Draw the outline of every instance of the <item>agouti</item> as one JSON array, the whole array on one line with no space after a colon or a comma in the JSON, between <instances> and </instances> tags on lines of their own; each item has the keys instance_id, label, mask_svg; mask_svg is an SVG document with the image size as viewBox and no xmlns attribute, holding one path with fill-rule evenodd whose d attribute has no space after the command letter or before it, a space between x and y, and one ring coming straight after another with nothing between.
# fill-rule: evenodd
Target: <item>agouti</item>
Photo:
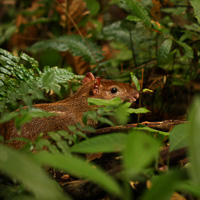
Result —
<instances>
[{"instance_id":1,"label":"agouti","mask_svg":"<svg viewBox=\"0 0 200 200\"><path fill-rule=\"evenodd\" d=\"M31 121L22 125L21 130L21 134L19 135L16 128L14 124L14 119L8 122L0 125L0 134L3 135L5 140L8 140L14 137L23 137L33 141L37 138L40 133L43 132L46 139L48 131L67 130L68 125L73 125L77 123L81 123L83 114L87 111L92 109L95 106L88 105L87 98L95 98L106 99L108 100L119 96L123 100L127 100L131 102L135 102L139 98L139 94L137 90L124 83L114 81L110 80L102 79L98 77L95 78L93 74L90 72L83 78L83 84L77 92L72 96L60 101L53 103L36 104L34 107L53 113L58 114L55 116L40 118L35 118ZM15 148L21 148L22 142L16 141L9 145Z\"/></svg>"}]
</instances>

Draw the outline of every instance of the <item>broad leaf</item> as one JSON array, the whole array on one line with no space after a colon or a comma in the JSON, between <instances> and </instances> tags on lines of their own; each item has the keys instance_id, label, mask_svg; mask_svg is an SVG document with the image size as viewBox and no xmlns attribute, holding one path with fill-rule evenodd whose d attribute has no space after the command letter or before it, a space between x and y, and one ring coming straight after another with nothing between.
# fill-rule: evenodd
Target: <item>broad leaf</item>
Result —
<instances>
[{"instance_id":1,"label":"broad leaf","mask_svg":"<svg viewBox=\"0 0 200 200\"><path fill-rule=\"evenodd\" d=\"M98 184L103 188L109 192L119 196L121 196L122 192L120 187L116 181L105 173L105 172L96 166L94 168L91 163L87 163L83 160L80 158L71 155L65 154L66 155L60 154L53 154L45 152L41 152L36 155L34 155L35 159L41 164L47 165L57 169L63 170L73 175L85 178Z\"/></svg>"},{"instance_id":2,"label":"broad leaf","mask_svg":"<svg viewBox=\"0 0 200 200\"><path fill-rule=\"evenodd\" d=\"M115 125L112 121L105 117L98 117L97 120L103 124L107 124L111 126L115 126Z\"/></svg>"},{"instance_id":3,"label":"broad leaf","mask_svg":"<svg viewBox=\"0 0 200 200\"><path fill-rule=\"evenodd\" d=\"M116 108L114 116L115 117L117 121L117 125L123 125L127 124L128 120L129 122L130 115L132 112L133 111L132 108L128 108L131 106L131 103L126 102L121 104Z\"/></svg>"},{"instance_id":4,"label":"broad leaf","mask_svg":"<svg viewBox=\"0 0 200 200\"><path fill-rule=\"evenodd\" d=\"M140 89L140 85L139 82L137 78L133 72L131 72L130 76L131 74L131 78L135 85L138 91L140 91L141 87Z\"/></svg>"},{"instance_id":5,"label":"broad leaf","mask_svg":"<svg viewBox=\"0 0 200 200\"><path fill-rule=\"evenodd\" d=\"M116 152L120 151L124 149L125 143L127 137L128 136L122 133L114 133L112 134L99 136L86 140L75 145L70 149L72 151L70 152L83 153L96 153L103 152L101 153L110 152Z\"/></svg>"},{"instance_id":6,"label":"broad leaf","mask_svg":"<svg viewBox=\"0 0 200 200\"><path fill-rule=\"evenodd\" d=\"M137 17L132 15L128 15L126 18L127 20L135 22L142 22L142 20Z\"/></svg>"},{"instance_id":7,"label":"broad leaf","mask_svg":"<svg viewBox=\"0 0 200 200\"><path fill-rule=\"evenodd\" d=\"M139 131L133 131L135 130L131 131L126 141L126 144L124 152L124 164L127 175L131 176L141 172L146 167L155 159L157 158L160 147L160 143L156 140L144 133Z\"/></svg>"},{"instance_id":8,"label":"broad leaf","mask_svg":"<svg viewBox=\"0 0 200 200\"><path fill-rule=\"evenodd\" d=\"M43 110L35 108L30 108L32 109L24 109L20 111L19 110L18 117L15 118L15 124L17 129L19 129L20 126L25 123L30 122L33 118L40 117L44 117L55 116L56 114L57 113L53 113L47 112Z\"/></svg>"},{"instance_id":9,"label":"broad leaf","mask_svg":"<svg viewBox=\"0 0 200 200\"><path fill-rule=\"evenodd\" d=\"M137 114L142 113L146 113L150 112L147 108L143 107L139 108L137 108L135 109L131 108L130 113L134 113Z\"/></svg>"},{"instance_id":10,"label":"broad leaf","mask_svg":"<svg viewBox=\"0 0 200 200\"><path fill-rule=\"evenodd\" d=\"M88 98L87 100L90 106L91 105L104 105L106 106L119 104L123 101L119 98L121 97L115 97L114 99L108 100L102 99L92 98Z\"/></svg>"},{"instance_id":11,"label":"broad leaf","mask_svg":"<svg viewBox=\"0 0 200 200\"><path fill-rule=\"evenodd\" d=\"M189 115L189 121L190 121L188 129L189 148L189 154L191 163L190 170L191 175L194 182L195 183L199 186L200 186L200 161L199 157L200 147L200 125L199 121L200 117L200 98L198 95L194 100L191 107Z\"/></svg>"},{"instance_id":12,"label":"broad leaf","mask_svg":"<svg viewBox=\"0 0 200 200\"><path fill-rule=\"evenodd\" d=\"M155 180L152 180L152 187L148 190L146 192L143 196L142 200L149 200L158 199L167 200L171 199L172 195L173 192L177 189L179 185L184 179L184 172L179 170L180 171L176 170L178 171L174 171L168 172L165 174L155 178Z\"/></svg>"},{"instance_id":13,"label":"broad leaf","mask_svg":"<svg viewBox=\"0 0 200 200\"><path fill-rule=\"evenodd\" d=\"M200 1L198 0L190 0L190 2L193 8L194 8L194 12L195 16L197 19L200 25Z\"/></svg>"},{"instance_id":14,"label":"broad leaf","mask_svg":"<svg viewBox=\"0 0 200 200\"><path fill-rule=\"evenodd\" d=\"M11 23L7 24L1 23L0 32L1 37L0 38L0 45L2 45L6 40L10 39L13 34L16 33L17 27L13 24L15 23Z\"/></svg>"},{"instance_id":15,"label":"broad leaf","mask_svg":"<svg viewBox=\"0 0 200 200\"><path fill-rule=\"evenodd\" d=\"M170 133L169 137L170 143L170 152L181 148L189 146L188 145L188 130L189 124L187 123L184 124L176 125L172 130Z\"/></svg>"},{"instance_id":16,"label":"broad leaf","mask_svg":"<svg viewBox=\"0 0 200 200\"><path fill-rule=\"evenodd\" d=\"M180 41L176 41L176 43L182 47L183 47L184 51L185 51L185 55L189 58L193 58L193 52L192 47L191 47L185 43Z\"/></svg>"},{"instance_id":17,"label":"broad leaf","mask_svg":"<svg viewBox=\"0 0 200 200\"><path fill-rule=\"evenodd\" d=\"M171 38L167 39L163 42L158 51L157 58L158 63L162 63L166 61L169 55L171 48L172 44L172 40L170 39Z\"/></svg>"},{"instance_id":18,"label":"broad leaf","mask_svg":"<svg viewBox=\"0 0 200 200\"><path fill-rule=\"evenodd\" d=\"M85 0L86 4L87 2L87 7L90 12L91 15L94 16L97 14L100 9L100 7L99 3L95 0Z\"/></svg>"},{"instance_id":19,"label":"broad leaf","mask_svg":"<svg viewBox=\"0 0 200 200\"><path fill-rule=\"evenodd\" d=\"M62 199L64 200L69 199L62 191L58 184L47 176L46 172L42 170L40 166L33 160L27 155L20 153L2 145L0 145L0 170L5 173L9 176L13 178L14 178L20 182L31 191L38 200L40 199L49 200Z\"/></svg>"}]
</instances>

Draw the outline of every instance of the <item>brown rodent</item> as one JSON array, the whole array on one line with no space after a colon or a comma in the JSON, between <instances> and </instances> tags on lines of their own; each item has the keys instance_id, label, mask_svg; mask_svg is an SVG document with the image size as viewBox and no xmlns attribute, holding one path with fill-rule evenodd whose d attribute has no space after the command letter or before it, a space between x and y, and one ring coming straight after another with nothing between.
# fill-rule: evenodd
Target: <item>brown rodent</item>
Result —
<instances>
[{"instance_id":1,"label":"brown rodent","mask_svg":"<svg viewBox=\"0 0 200 200\"><path fill-rule=\"evenodd\" d=\"M22 125L21 129L21 133L20 137L26 138L33 141L37 138L40 133L43 132L45 138L48 137L46 133L50 131L67 130L68 125L73 125L77 123L81 123L83 114L87 111L92 109L95 106L88 105L87 98L111 99L119 96L123 100L127 100L131 102L135 102L138 97L139 99L139 94L137 90L124 83L114 81L110 80L102 79L98 77L95 78L93 74L90 72L83 78L83 84L77 92L73 96L57 102L53 103L37 104L33 107L38 108L58 115L54 116L41 118L35 118L31 121L27 123ZM14 124L14 120L12 120L4 124L0 125L0 134L3 135L5 140L8 140L14 137L19 137L17 130ZM21 148L22 143L18 141L14 141L9 145L15 148Z\"/></svg>"}]
</instances>

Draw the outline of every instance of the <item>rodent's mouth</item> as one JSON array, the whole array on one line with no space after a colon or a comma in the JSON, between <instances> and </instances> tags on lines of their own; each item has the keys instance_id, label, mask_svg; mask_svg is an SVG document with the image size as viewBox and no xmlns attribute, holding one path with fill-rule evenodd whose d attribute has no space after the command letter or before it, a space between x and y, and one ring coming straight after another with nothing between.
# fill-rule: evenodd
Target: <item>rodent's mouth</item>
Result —
<instances>
[{"instance_id":1,"label":"rodent's mouth","mask_svg":"<svg viewBox=\"0 0 200 200\"><path fill-rule=\"evenodd\" d=\"M128 98L122 101L124 101L129 102L133 104L135 104L137 100L137 98L133 97L129 98L131 97Z\"/></svg>"},{"instance_id":2,"label":"rodent's mouth","mask_svg":"<svg viewBox=\"0 0 200 200\"><path fill-rule=\"evenodd\" d=\"M134 103L137 99L133 97L133 101Z\"/></svg>"},{"instance_id":3,"label":"rodent's mouth","mask_svg":"<svg viewBox=\"0 0 200 200\"><path fill-rule=\"evenodd\" d=\"M135 96L131 96L131 102L136 102L137 100L138 98L139 100L139 94L138 92Z\"/></svg>"},{"instance_id":4,"label":"rodent's mouth","mask_svg":"<svg viewBox=\"0 0 200 200\"><path fill-rule=\"evenodd\" d=\"M130 104L131 102L133 106L139 98L139 93L134 94L136 95L130 97L129 100Z\"/></svg>"}]
</instances>

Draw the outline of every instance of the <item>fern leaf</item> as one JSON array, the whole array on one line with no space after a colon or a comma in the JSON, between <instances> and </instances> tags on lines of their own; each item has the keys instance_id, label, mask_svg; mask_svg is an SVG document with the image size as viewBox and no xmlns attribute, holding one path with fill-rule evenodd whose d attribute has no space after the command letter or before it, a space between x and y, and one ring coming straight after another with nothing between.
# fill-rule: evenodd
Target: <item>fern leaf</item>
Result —
<instances>
[{"instance_id":1,"label":"fern leaf","mask_svg":"<svg viewBox=\"0 0 200 200\"><path fill-rule=\"evenodd\" d=\"M39 65L37 61L33 58L23 53L18 57L16 57L10 53L0 48L0 86L4 86L0 91L0 99L6 102L14 102L17 98L21 98L20 87L24 86L26 88L24 92L28 94L32 93L33 94L35 90L44 90L47 92L52 88L58 95L60 92L60 84L66 84L70 81L77 81L83 78L83 76L79 76L72 73L65 69L45 67L43 72L39 69ZM22 63L21 65L22 60L25 60L32 65L27 68Z\"/></svg>"},{"instance_id":2,"label":"fern leaf","mask_svg":"<svg viewBox=\"0 0 200 200\"><path fill-rule=\"evenodd\" d=\"M36 43L31 47L28 49L32 52L36 52L44 50L49 48L52 49L63 52L68 50L75 56L82 56L82 58L86 61L90 62L91 64L95 64L97 60L98 61L101 61L103 58L102 53L99 47L94 43L90 40L86 39L86 42L83 40L81 36L77 35L72 35L68 36L63 36L48 40L41 41Z\"/></svg>"},{"instance_id":3,"label":"fern leaf","mask_svg":"<svg viewBox=\"0 0 200 200\"><path fill-rule=\"evenodd\" d=\"M103 32L104 36L109 40L113 40L121 43L121 42L126 44L129 48L130 49L131 49L130 34L129 30L123 27L122 28L122 24L119 20L119 22L116 22L108 26L104 27Z\"/></svg>"},{"instance_id":4,"label":"fern leaf","mask_svg":"<svg viewBox=\"0 0 200 200\"><path fill-rule=\"evenodd\" d=\"M137 0L123 0L124 3L131 9L132 13L133 13L141 20L142 20L147 27L151 27L151 20L148 14L148 13L141 3Z\"/></svg>"},{"instance_id":5,"label":"fern leaf","mask_svg":"<svg viewBox=\"0 0 200 200\"><path fill-rule=\"evenodd\" d=\"M77 81L82 79L84 77L80 75L76 75L69 71L65 69L60 69L56 67L53 67L51 68L47 66L44 68L44 72L39 76L36 79L39 87L47 90L48 92L50 88L47 87L50 85L57 88L60 88L59 84L65 84L69 82L70 81ZM46 82L46 81L44 82L45 76L46 78L50 76L53 75L51 79L51 83ZM48 86L45 84L45 82L48 83Z\"/></svg>"}]
</instances>

